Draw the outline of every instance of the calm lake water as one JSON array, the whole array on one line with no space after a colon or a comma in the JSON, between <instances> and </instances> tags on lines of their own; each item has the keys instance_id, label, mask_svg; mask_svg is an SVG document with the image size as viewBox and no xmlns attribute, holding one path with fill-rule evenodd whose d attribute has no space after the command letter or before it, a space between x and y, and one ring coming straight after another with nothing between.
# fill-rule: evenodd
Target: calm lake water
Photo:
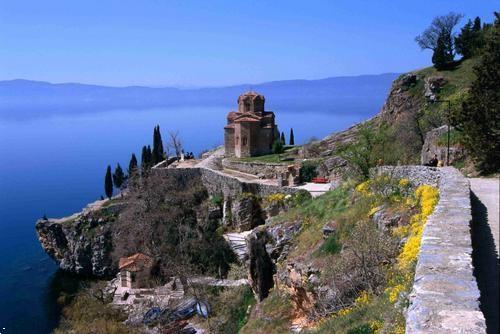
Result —
<instances>
[{"instance_id":1,"label":"calm lake water","mask_svg":"<svg viewBox=\"0 0 500 334\"><path fill-rule=\"evenodd\" d=\"M36 238L34 227L36 220L45 214L50 217L66 216L78 211L89 202L96 200L104 193L102 185L107 164L127 166L132 151L140 158L140 148L146 144L151 144L153 127L159 123L165 140L168 130L179 130L185 149L197 153L222 143L226 112L230 111L230 106L135 110L113 110L102 112L52 114L30 117L0 116L0 253L2 257L0 268L0 333L49 333L57 325L60 310L57 306L56 299L62 285L72 283L72 279L60 271L42 250ZM382 104L352 101L342 112L333 111L326 107L312 111L272 108L276 113L278 124L288 137L290 127L294 128L296 144L313 137L321 138L334 131L339 130L376 114Z\"/></svg>"}]
</instances>

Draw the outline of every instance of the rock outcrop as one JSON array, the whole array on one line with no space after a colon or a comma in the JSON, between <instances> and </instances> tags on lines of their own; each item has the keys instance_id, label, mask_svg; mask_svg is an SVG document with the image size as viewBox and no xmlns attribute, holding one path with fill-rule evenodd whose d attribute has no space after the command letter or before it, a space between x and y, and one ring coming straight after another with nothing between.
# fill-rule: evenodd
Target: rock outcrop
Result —
<instances>
[{"instance_id":1,"label":"rock outcrop","mask_svg":"<svg viewBox=\"0 0 500 334\"><path fill-rule=\"evenodd\" d=\"M109 277L114 274L116 269L113 265L111 257L112 241L109 227L114 218L114 215L110 215L108 211L100 211L98 215L96 210L91 212L85 212L65 219L51 220L39 220L36 225L36 231L41 245L48 255L58 263L60 268L66 271L86 276L105 277ZM109 214L102 214L105 212Z\"/></svg>"},{"instance_id":2,"label":"rock outcrop","mask_svg":"<svg viewBox=\"0 0 500 334\"><path fill-rule=\"evenodd\" d=\"M425 137L425 141L421 153L421 163L424 164L428 162L436 155L437 155L438 160L446 162L447 154L447 145L441 142L440 138L447 133L448 129L447 125L443 125L428 132ZM458 161L464 160L466 155L463 147L459 145L450 144L450 150L449 163L452 164ZM452 131L453 127L449 130Z\"/></svg>"}]
</instances>

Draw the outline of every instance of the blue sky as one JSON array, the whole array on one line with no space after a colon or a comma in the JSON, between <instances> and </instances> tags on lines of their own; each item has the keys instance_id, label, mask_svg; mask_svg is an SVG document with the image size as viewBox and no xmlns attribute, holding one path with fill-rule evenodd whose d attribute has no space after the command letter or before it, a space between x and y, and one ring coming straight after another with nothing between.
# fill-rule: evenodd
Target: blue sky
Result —
<instances>
[{"instance_id":1,"label":"blue sky","mask_svg":"<svg viewBox=\"0 0 500 334\"><path fill-rule=\"evenodd\" d=\"M480 17L491 22L500 1L490 0L421 0L417 1L361 0L289 1L277 0L260 1L216 0L99 0L72 1L64 0L0 0L0 80L19 78L57 82L77 82L121 86L125 85L182 86L214 86L299 78L312 79L334 76L403 72L430 65L430 53L419 49L413 39L430 23L434 16L454 11L465 14L466 18Z\"/></svg>"}]
</instances>

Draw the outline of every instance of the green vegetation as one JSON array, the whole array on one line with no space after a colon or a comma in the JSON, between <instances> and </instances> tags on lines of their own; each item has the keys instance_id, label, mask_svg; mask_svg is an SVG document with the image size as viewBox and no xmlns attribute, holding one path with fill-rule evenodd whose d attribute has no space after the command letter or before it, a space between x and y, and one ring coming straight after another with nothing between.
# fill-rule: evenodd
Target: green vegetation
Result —
<instances>
[{"instance_id":1,"label":"green vegetation","mask_svg":"<svg viewBox=\"0 0 500 334\"><path fill-rule=\"evenodd\" d=\"M142 171L143 173L150 169L152 166L152 153L151 149L149 145L145 146L144 145L142 149L141 160L141 165Z\"/></svg>"},{"instance_id":2,"label":"green vegetation","mask_svg":"<svg viewBox=\"0 0 500 334\"><path fill-rule=\"evenodd\" d=\"M108 198L111 198L113 194L113 182L112 177L111 166L108 165L106 172L104 185L105 193Z\"/></svg>"},{"instance_id":3,"label":"green vegetation","mask_svg":"<svg viewBox=\"0 0 500 334\"><path fill-rule=\"evenodd\" d=\"M282 134L282 139L275 139L277 140L273 143L272 150L274 154L280 154L284 152L284 142L283 144L284 138L284 134Z\"/></svg>"},{"instance_id":4,"label":"green vegetation","mask_svg":"<svg viewBox=\"0 0 500 334\"><path fill-rule=\"evenodd\" d=\"M318 276L321 286L328 287L329 291L325 296L316 291L314 306L302 310L295 294L291 300L291 310L280 312L275 300L288 295L276 287L267 299L253 309L249 322L244 328L249 334L253 329L257 333L270 332L275 333L288 332L292 315L307 314L313 318L326 311L330 316L315 318L319 321L310 333L376 333L383 328L386 333L404 333L404 318L402 312L406 304L406 297L411 285L416 258L425 219L432 211L437 200L435 188L425 186L419 187L416 191L406 179L400 180L382 176L364 182L354 187L354 183L347 183L319 197L306 199L301 204L274 218L273 224L302 221L301 231L293 239L286 263L301 263L318 269ZM382 218L373 218L379 211L389 217L400 217L396 225ZM324 240L322 229L327 222L335 231ZM264 311L266 307L278 310L280 320ZM307 292L316 287L309 281L306 286ZM307 282L307 276L302 276ZM278 267L284 264L279 262ZM401 241L404 246L400 248Z\"/></svg>"},{"instance_id":5,"label":"green vegetation","mask_svg":"<svg viewBox=\"0 0 500 334\"><path fill-rule=\"evenodd\" d=\"M378 127L369 123L361 124L356 140L339 148L338 154L356 167L366 179L369 175L369 169L380 164L396 165L400 159L404 159L403 151L406 149L396 140L396 135L391 127L387 125L383 125Z\"/></svg>"},{"instance_id":6,"label":"green vegetation","mask_svg":"<svg viewBox=\"0 0 500 334\"><path fill-rule=\"evenodd\" d=\"M164 149L159 125L158 125L154 128L153 139L153 147L151 161L152 159L152 164L155 165L160 162L163 161L164 157Z\"/></svg>"},{"instance_id":7,"label":"green vegetation","mask_svg":"<svg viewBox=\"0 0 500 334\"><path fill-rule=\"evenodd\" d=\"M289 140L289 144L290 146L294 146L295 145L294 136L293 128L291 128L290 131Z\"/></svg>"},{"instance_id":8,"label":"green vegetation","mask_svg":"<svg viewBox=\"0 0 500 334\"><path fill-rule=\"evenodd\" d=\"M113 182L115 187L119 189L122 187L126 179L126 176L123 171L119 163L118 163L114 173L113 174Z\"/></svg>"},{"instance_id":9,"label":"green vegetation","mask_svg":"<svg viewBox=\"0 0 500 334\"><path fill-rule=\"evenodd\" d=\"M493 26L485 35L485 46L479 63L474 69L476 76L469 93L462 105L463 106L454 112L454 123L458 129L463 132L463 141L466 148L471 155L479 170L485 173L497 172L500 168L500 115L499 111L500 99L500 72L499 68L500 60L500 15L496 13L496 20Z\"/></svg>"},{"instance_id":10,"label":"green vegetation","mask_svg":"<svg viewBox=\"0 0 500 334\"><path fill-rule=\"evenodd\" d=\"M338 235L331 235L326 239L316 252L315 254L320 256L322 255L331 254L335 254L340 252L342 248L342 246L338 239Z\"/></svg>"},{"instance_id":11,"label":"green vegetation","mask_svg":"<svg viewBox=\"0 0 500 334\"><path fill-rule=\"evenodd\" d=\"M267 334L271 333L276 334L286 334L290 332L290 324L292 316L292 303L289 295L278 290L272 290L269 296L262 302L254 307L252 314L246 325L241 329L240 334Z\"/></svg>"},{"instance_id":12,"label":"green vegetation","mask_svg":"<svg viewBox=\"0 0 500 334\"><path fill-rule=\"evenodd\" d=\"M129 175L130 175L134 174L137 170L137 168L138 164L137 159L134 153L132 153L131 158L129 164L128 171Z\"/></svg>"},{"instance_id":13,"label":"green vegetation","mask_svg":"<svg viewBox=\"0 0 500 334\"><path fill-rule=\"evenodd\" d=\"M127 317L123 312L113 307L107 299L94 292L99 292L96 290L102 288L94 286L93 287L80 292L75 297L63 296L58 300L67 304L63 308L62 314L63 316L58 327L53 334L73 333L86 334L123 334L142 333L139 329L125 325L123 322Z\"/></svg>"},{"instance_id":14,"label":"green vegetation","mask_svg":"<svg viewBox=\"0 0 500 334\"><path fill-rule=\"evenodd\" d=\"M252 290L247 286L240 286L242 287L225 288L221 291L213 295L210 299L210 303L214 306L212 314L209 321L210 333L218 334L233 333L238 333L240 330L247 322L248 309L256 303Z\"/></svg>"},{"instance_id":15,"label":"green vegetation","mask_svg":"<svg viewBox=\"0 0 500 334\"><path fill-rule=\"evenodd\" d=\"M437 69L444 69L448 68L453 64L454 54L454 47L452 35L453 30L463 16L463 15L450 12L449 14L442 16L435 17L429 27L420 35L415 38L416 41L422 49L429 49L433 51L432 61Z\"/></svg>"},{"instance_id":16,"label":"green vegetation","mask_svg":"<svg viewBox=\"0 0 500 334\"><path fill-rule=\"evenodd\" d=\"M317 173L317 169L319 162L315 160L307 160L303 162L302 162L300 170L300 174L299 174L301 182L311 182L314 177L316 177Z\"/></svg>"},{"instance_id":17,"label":"green vegetation","mask_svg":"<svg viewBox=\"0 0 500 334\"><path fill-rule=\"evenodd\" d=\"M451 129L450 134L450 145L453 146L461 145L463 140L463 133L455 129ZM442 146L447 146L448 138L448 133L444 133L439 136L439 137L436 143L437 145Z\"/></svg>"},{"instance_id":18,"label":"green vegetation","mask_svg":"<svg viewBox=\"0 0 500 334\"><path fill-rule=\"evenodd\" d=\"M459 35L455 39L455 48L457 52L462 55L464 59L470 58L478 54L483 46L484 45L484 41L480 18L476 17L473 23L470 19L462 28Z\"/></svg>"}]
</instances>

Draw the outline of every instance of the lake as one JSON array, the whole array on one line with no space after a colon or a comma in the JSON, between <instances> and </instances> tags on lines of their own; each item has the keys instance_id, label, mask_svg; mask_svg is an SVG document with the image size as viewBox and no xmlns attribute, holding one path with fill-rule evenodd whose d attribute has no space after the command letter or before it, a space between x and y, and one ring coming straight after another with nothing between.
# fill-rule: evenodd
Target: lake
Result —
<instances>
[{"instance_id":1,"label":"lake","mask_svg":"<svg viewBox=\"0 0 500 334\"><path fill-rule=\"evenodd\" d=\"M168 130L179 132L186 151L193 151L196 155L203 150L222 144L225 116L232 106L208 107L190 107L160 108L142 110L114 110L81 112L47 113L31 110L24 116L3 111L0 117L0 251L2 258L0 269L0 333L50 333L59 320L59 310L56 300L62 285L75 283L74 278L59 271L53 261L42 251L35 234L34 223L45 214L49 217L65 216L77 212L89 202L96 200L104 193L104 176L107 164L115 166L118 161L125 169L133 151L140 160L141 146L152 143L153 126L160 124L164 141ZM270 109L275 111L280 130L284 131L288 140L290 128L294 129L296 143L302 143L313 137L320 138L375 115L380 108L384 97L380 96L372 101L353 99L344 105L343 110L332 110L331 106L316 107L313 111L275 106Z\"/></svg>"}]
</instances>

